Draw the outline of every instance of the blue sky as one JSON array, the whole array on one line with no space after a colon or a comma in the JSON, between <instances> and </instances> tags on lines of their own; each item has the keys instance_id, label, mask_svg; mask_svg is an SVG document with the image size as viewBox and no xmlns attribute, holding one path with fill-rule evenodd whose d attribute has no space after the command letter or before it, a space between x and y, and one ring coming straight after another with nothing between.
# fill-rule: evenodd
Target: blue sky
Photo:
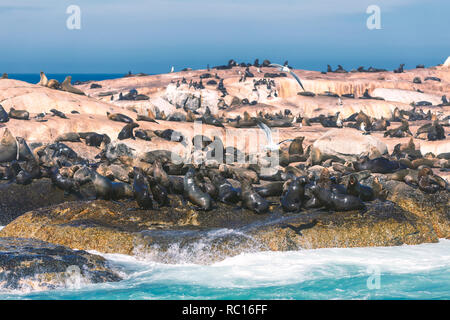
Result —
<instances>
[{"instance_id":1,"label":"blue sky","mask_svg":"<svg viewBox=\"0 0 450 320\"><path fill-rule=\"evenodd\" d=\"M434 65L444 62L450 54L450 0L350 0L346 1L318 0L311 1L291 0L124 0L0 0L0 72L17 73L34 73L43 70L49 73L123 73L128 71L154 73L168 72L172 64L177 71L184 67L205 68L208 63L212 66L225 63L230 59L251 62L256 58L282 63L287 60L296 68L325 70L327 64L335 65L340 64L349 69L364 65L391 69L404 62L409 69L417 64ZM68 5L78 5L81 9L81 30L67 30L66 25ZM381 10L381 30L369 30L366 26L367 15L366 10L369 5L378 5Z\"/></svg>"}]
</instances>

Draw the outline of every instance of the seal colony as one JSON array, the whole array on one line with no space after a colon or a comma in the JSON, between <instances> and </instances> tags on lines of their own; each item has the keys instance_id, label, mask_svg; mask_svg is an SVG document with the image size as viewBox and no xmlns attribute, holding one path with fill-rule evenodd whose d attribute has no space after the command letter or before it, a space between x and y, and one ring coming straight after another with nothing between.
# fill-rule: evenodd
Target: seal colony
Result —
<instances>
[{"instance_id":1,"label":"seal colony","mask_svg":"<svg viewBox=\"0 0 450 320\"><path fill-rule=\"evenodd\" d=\"M53 186L78 203L103 200L114 205L124 206L131 212L150 217L165 212L180 212L185 224L194 226L199 216L227 212L236 216L245 215L254 221L272 216L284 219L289 217L315 214L340 217L355 214L362 216L376 208L390 207L393 202L402 208L406 208L402 201L408 201L408 193L401 193L404 199L398 200L396 186L410 187L416 196L448 199L449 185L444 176L450 168L450 149L435 153L421 151L420 144L443 143L447 141L450 115L445 105L415 103L408 108L393 108L390 115L377 116L363 109L348 114L344 109L348 103L387 103L366 88L360 92L361 101L355 102L359 92L313 92L312 79L293 70L287 63L281 65L265 60L261 65L257 59L253 64L230 60L227 64L196 73L191 70L170 73L170 79L164 87L167 101L152 97L153 86L111 88L111 79L94 85L88 83L72 86L70 76L61 84L47 79L43 72L38 86L65 91L72 96L90 94L86 98L106 101L122 108L122 112L106 110L96 117L103 125L89 131L70 129L53 136L51 141L25 140L17 129L17 123L29 123L36 127L45 126L50 122L71 124L84 115L69 109L47 107L38 114L28 111L25 105L0 107L0 178L3 186L19 185L24 188L47 179ZM299 92L296 98L317 102L319 114L308 116L292 102L276 109L273 105L290 89ZM402 77L409 72L401 65L399 69L389 72L372 68L347 71L340 65L334 72L329 65L328 72L333 77L348 77L355 74L376 73ZM233 144L226 135L227 129L247 137L251 140L246 146ZM329 142L326 148L321 145L329 133L338 134L342 131L353 135ZM316 220L305 221L306 229L288 225L289 230L302 230L302 234L319 226ZM250 86L246 97L229 96L240 86ZM363 151L337 152L332 147L351 145L357 150L360 145ZM335 108L328 110L319 108L322 101L333 101ZM307 135L315 129L326 133L313 139ZM194 134L188 130L199 123L202 129ZM217 105L210 105L207 98L213 94ZM390 152L381 139L393 145ZM450 88L443 79L438 86ZM289 136L276 136L277 130ZM123 79L132 81L131 74Z\"/></svg>"}]
</instances>

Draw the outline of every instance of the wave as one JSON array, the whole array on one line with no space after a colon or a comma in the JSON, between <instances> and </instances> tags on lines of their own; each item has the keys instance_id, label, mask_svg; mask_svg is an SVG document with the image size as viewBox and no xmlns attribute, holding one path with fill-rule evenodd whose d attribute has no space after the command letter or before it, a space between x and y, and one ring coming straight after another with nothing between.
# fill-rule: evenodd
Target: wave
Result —
<instances>
[{"instance_id":1,"label":"wave","mask_svg":"<svg viewBox=\"0 0 450 320\"><path fill-rule=\"evenodd\" d=\"M123 281L116 283L87 285L80 290L59 290L20 295L20 298L39 299L446 299L450 298L450 240L441 239L438 243L392 247L351 248L334 248L281 252L247 252L208 265L192 263L193 259L185 252L173 251L172 259L178 263L161 263L159 257L145 255L137 256L130 256L118 254L101 254L116 268L122 270L125 276ZM379 287L373 288L369 287L369 279L375 275L379 276ZM5 296L0 294L0 298L17 298L17 296ZM228 231L222 230L217 233Z\"/></svg>"}]
</instances>

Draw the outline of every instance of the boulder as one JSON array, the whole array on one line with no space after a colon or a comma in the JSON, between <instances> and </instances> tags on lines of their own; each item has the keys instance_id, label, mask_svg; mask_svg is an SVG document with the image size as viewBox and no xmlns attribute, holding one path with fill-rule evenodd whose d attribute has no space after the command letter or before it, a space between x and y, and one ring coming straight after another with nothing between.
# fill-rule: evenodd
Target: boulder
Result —
<instances>
[{"instance_id":1,"label":"boulder","mask_svg":"<svg viewBox=\"0 0 450 320\"><path fill-rule=\"evenodd\" d=\"M217 105L219 100L219 96L218 91L214 90L206 89L199 90L189 89L185 86L183 86L178 88L173 84L167 86L166 90L162 97L177 108L183 108L188 109L192 111L196 111L198 110L204 112L207 106L214 114L218 112Z\"/></svg>"},{"instance_id":2,"label":"boulder","mask_svg":"<svg viewBox=\"0 0 450 320\"><path fill-rule=\"evenodd\" d=\"M385 143L370 135L363 135L361 131L351 128L345 128L341 129L331 129L313 143L313 149L316 149L320 151L321 159L323 160L331 158L336 158L348 160L355 160L362 153L370 153L374 147L382 154L388 153L387 146Z\"/></svg>"},{"instance_id":3,"label":"boulder","mask_svg":"<svg viewBox=\"0 0 450 320\"><path fill-rule=\"evenodd\" d=\"M117 272L111 270L108 265L105 259L97 255L91 254L81 250L72 250L68 248L34 239L20 238L0 238L0 290L9 290L30 291L63 288L75 289L79 286L91 283L99 283L120 281L121 279Z\"/></svg>"},{"instance_id":4,"label":"boulder","mask_svg":"<svg viewBox=\"0 0 450 320\"><path fill-rule=\"evenodd\" d=\"M72 195L65 195L63 190L54 187L50 179L46 178L43 178L38 180L34 180L30 185L20 185L13 183L0 182L0 225L5 225L7 224L25 212L39 208L61 203L67 201L71 201L76 200L76 197Z\"/></svg>"},{"instance_id":5,"label":"boulder","mask_svg":"<svg viewBox=\"0 0 450 320\"><path fill-rule=\"evenodd\" d=\"M441 95L435 94L423 93L411 90L392 89L386 88L377 88L372 92L371 96L381 97L389 101L402 102L400 103L410 104L414 102L424 101L428 101L435 105L441 103Z\"/></svg>"}]
</instances>

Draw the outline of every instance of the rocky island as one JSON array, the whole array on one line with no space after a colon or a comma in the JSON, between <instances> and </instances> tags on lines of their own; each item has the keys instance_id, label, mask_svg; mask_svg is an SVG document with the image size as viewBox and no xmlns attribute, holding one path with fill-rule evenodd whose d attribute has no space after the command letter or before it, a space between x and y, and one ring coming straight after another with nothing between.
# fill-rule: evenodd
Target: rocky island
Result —
<instances>
[{"instance_id":1,"label":"rocky island","mask_svg":"<svg viewBox=\"0 0 450 320\"><path fill-rule=\"evenodd\" d=\"M441 238L450 239L450 213L449 192L450 146L448 129L450 124L450 61L438 66L392 71L364 67L347 71L340 67L322 72L292 69L286 61L282 71L272 67L270 61L248 63L231 60L227 64L202 70L189 70L156 75L130 74L122 78L71 84L71 77L60 83L41 74L41 82L32 84L4 77L0 80L0 224L5 226L0 232L0 270L14 270L14 276L0 276L0 288L47 288L58 287L64 268L75 265L90 282L120 281L120 272L110 269L103 258L85 251L134 255L165 263L174 263L182 251L186 262L209 264L243 252L278 251L340 247L391 246L436 242ZM34 268L45 271L42 277L28 278ZM300 85L290 72L302 79ZM12 268L11 255L17 263Z\"/></svg>"}]
</instances>

